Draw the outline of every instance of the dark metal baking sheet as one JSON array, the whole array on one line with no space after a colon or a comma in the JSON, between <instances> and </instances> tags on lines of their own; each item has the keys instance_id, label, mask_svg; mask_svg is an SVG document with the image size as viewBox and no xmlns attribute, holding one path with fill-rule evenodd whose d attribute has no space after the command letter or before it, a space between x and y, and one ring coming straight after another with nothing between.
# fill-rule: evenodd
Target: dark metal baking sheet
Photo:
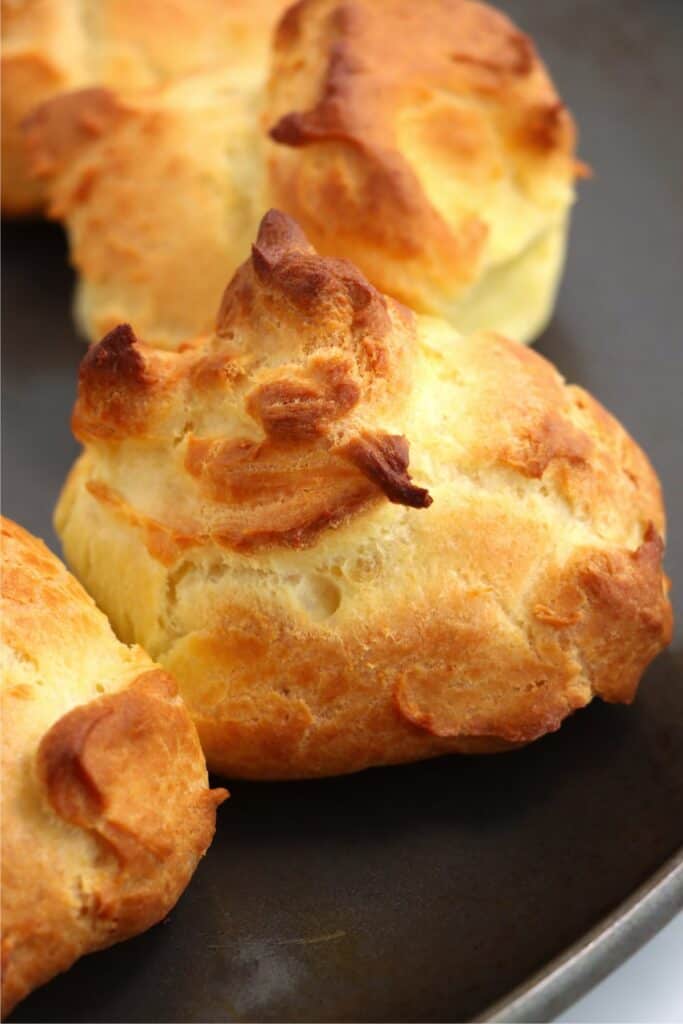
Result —
<instances>
[{"instance_id":1,"label":"dark metal baking sheet","mask_svg":"<svg viewBox=\"0 0 683 1024\"><path fill-rule=\"evenodd\" d=\"M683 843L683 648L680 639L650 669L632 709L597 704L578 714L557 733L518 753L486 759L448 759L321 782L231 785L233 797L220 813L217 837L193 882L166 923L128 943L88 958L25 1001L12 1016L15 1021L324 1021L548 1019L651 933L682 902L682 870L673 859ZM683 5L676 0L517 0L506 7L535 36L582 128L581 154L596 170L577 207L568 269L555 319L539 346L569 377L588 387L621 418L650 453L664 481L672 529L667 562L679 608L683 567L683 489L681 478L683 191L682 97ZM51 508L76 449L67 424L81 349L69 320L71 278L59 229L42 224L9 224L3 238L3 467L5 512L58 548L50 525Z\"/></svg>"}]
</instances>

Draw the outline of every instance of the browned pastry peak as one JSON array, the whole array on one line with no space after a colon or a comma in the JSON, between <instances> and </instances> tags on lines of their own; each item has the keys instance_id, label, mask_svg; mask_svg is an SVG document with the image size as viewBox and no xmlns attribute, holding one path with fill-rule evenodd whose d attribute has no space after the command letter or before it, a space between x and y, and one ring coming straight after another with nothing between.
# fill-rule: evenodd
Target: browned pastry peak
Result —
<instances>
[{"instance_id":1,"label":"browned pastry peak","mask_svg":"<svg viewBox=\"0 0 683 1024\"><path fill-rule=\"evenodd\" d=\"M232 339L236 330L243 329L242 342L249 341L262 352L303 355L327 349L348 351L371 388L376 377L396 375L403 352L399 331L394 330L387 299L378 292L355 266L346 260L319 256L294 220L276 209L264 215L250 259L238 270L223 297L216 323L217 336ZM399 307L394 303L392 308L395 319L400 316Z\"/></svg>"},{"instance_id":2,"label":"browned pastry peak","mask_svg":"<svg viewBox=\"0 0 683 1024\"><path fill-rule=\"evenodd\" d=\"M107 334L98 345L89 349L79 368L79 387L85 395L89 408L96 410L109 425L105 430L104 436L130 431L143 409L148 389L151 384L132 327L123 323Z\"/></svg>"},{"instance_id":3,"label":"browned pastry peak","mask_svg":"<svg viewBox=\"0 0 683 1024\"><path fill-rule=\"evenodd\" d=\"M227 287L218 314L215 333L189 341L176 352L159 352L137 339L130 325L120 325L89 351L81 365L73 428L79 440L101 444L155 444L168 474L180 473L190 494L190 513L174 522L174 509L165 510L165 530L184 545L204 541L208 533L225 545L240 548L277 543L298 546L310 543L319 533L385 496L393 502L424 509L432 502L426 490L410 482L407 441L384 428L384 416L395 422L408 393L409 355L416 341L413 315L383 296L348 261L317 256L296 223L274 209L264 216L251 255ZM125 507L115 488L94 486L101 499ZM156 538L152 515L148 528Z\"/></svg>"}]
</instances>

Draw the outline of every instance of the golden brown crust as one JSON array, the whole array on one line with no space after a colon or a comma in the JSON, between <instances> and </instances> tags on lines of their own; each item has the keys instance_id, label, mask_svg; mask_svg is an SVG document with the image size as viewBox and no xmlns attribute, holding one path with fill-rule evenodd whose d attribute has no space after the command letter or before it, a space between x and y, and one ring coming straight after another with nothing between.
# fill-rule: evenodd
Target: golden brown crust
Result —
<instances>
[{"instance_id":1,"label":"golden brown crust","mask_svg":"<svg viewBox=\"0 0 683 1024\"><path fill-rule=\"evenodd\" d=\"M33 179L25 156L20 124L34 108L66 91L89 86L105 86L121 91L136 91L167 82L198 69L229 64L249 70L265 64L271 28L287 0L146 0L143 5L135 0L2 0L2 208L4 214L37 213L45 203L44 182ZM54 127L68 128L64 118L51 128L52 140L59 142ZM40 172L45 176L50 168L43 166Z\"/></svg>"},{"instance_id":2,"label":"golden brown crust","mask_svg":"<svg viewBox=\"0 0 683 1024\"><path fill-rule=\"evenodd\" d=\"M303 0L288 10L279 25L275 43L283 71L297 75L305 33L319 32L323 42L319 92L311 109L286 113L269 130L275 141L294 147L322 141L345 141L362 150L391 137L392 118L387 116L419 84L446 89L456 89L475 98L485 96L498 103L517 129L513 143L524 149L570 153L575 138L570 115L557 96L539 60L532 41L518 30L506 16L487 5L469 0L428 0L427 9L417 9L411 0L393 0L381 10L367 0ZM520 109L505 110L514 98L520 102ZM320 59L317 54L309 56L309 63Z\"/></svg>"},{"instance_id":3,"label":"golden brown crust","mask_svg":"<svg viewBox=\"0 0 683 1024\"><path fill-rule=\"evenodd\" d=\"M203 497L234 511L211 535L217 543L240 551L277 544L296 548L311 545L322 530L338 525L377 497L375 488L341 463L330 459L325 452L307 457L305 467L307 483L313 492L300 486L298 478L292 473L291 458L286 449L281 452L267 444L189 438L185 463L188 474L197 480ZM185 547L203 543L206 538L194 531L182 533L181 545Z\"/></svg>"},{"instance_id":4,"label":"golden brown crust","mask_svg":"<svg viewBox=\"0 0 683 1024\"><path fill-rule=\"evenodd\" d=\"M646 665L671 637L671 612L662 567L664 511L657 477L647 459L621 426L587 393L566 383L542 357L493 333L463 338L443 322L415 316L377 292L346 262L318 257L288 218L270 213L250 259L227 288L215 334L184 344L177 353L156 353L125 332L127 356L89 355L73 420L86 449L67 482L55 519L68 557L124 636L143 643L178 678L212 768L229 774L273 778L332 774L454 751L499 751L540 737L594 697L629 702Z\"/></svg>"},{"instance_id":5,"label":"golden brown crust","mask_svg":"<svg viewBox=\"0 0 683 1024\"><path fill-rule=\"evenodd\" d=\"M630 703L634 699L642 670L643 659L649 661L665 645L671 642L673 623L672 610L667 598L668 584L662 573L663 540L652 523L647 523L641 545L634 551L590 551L580 555L546 593L552 609L553 627L566 631L567 640L583 663L594 668L589 674L594 692L606 701ZM628 637L628 644L621 641L624 636Z\"/></svg>"},{"instance_id":6,"label":"golden brown crust","mask_svg":"<svg viewBox=\"0 0 683 1024\"><path fill-rule=\"evenodd\" d=\"M149 877L157 864L174 855L177 823L183 801L184 782L168 776L169 752L175 750L179 761L195 754L194 737L184 706L174 700L178 690L169 676L156 668L139 675L126 690L77 707L58 720L41 741L37 753L37 771L52 809L64 820L92 834L131 876ZM207 792L185 809L190 817L182 816L198 857L207 849L213 834L213 822L208 810L220 802L220 792ZM165 781L154 804L158 816L149 814L149 807L131 800L139 785L141 763L154 779Z\"/></svg>"},{"instance_id":7,"label":"golden brown crust","mask_svg":"<svg viewBox=\"0 0 683 1024\"><path fill-rule=\"evenodd\" d=\"M380 288L424 312L447 311L494 266L503 264L529 244L532 220L543 231L567 211L575 169L575 128L570 114L559 99L530 39L497 10L471 0L429 0L424 4L395 0L378 6L370 0L304 0L288 11L279 24L271 73L268 121L274 143L269 156L273 201L293 213L317 248L353 258Z\"/></svg>"},{"instance_id":8,"label":"golden brown crust","mask_svg":"<svg viewBox=\"0 0 683 1024\"><path fill-rule=\"evenodd\" d=\"M347 414L358 402L361 396L360 386L353 378L349 358L341 357L320 361L313 367L314 379L306 378L299 380L295 378L278 379L264 383L251 392L247 399L247 407L251 415L263 426L264 432L274 440L302 440L324 434L331 423Z\"/></svg>"},{"instance_id":9,"label":"golden brown crust","mask_svg":"<svg viewBox=\"0 0 683 1024\"><path fill-rule=\"evenodd\" d=\"M124 647L115 639L103 615L46 547L10 521L2 519L2 644L0 648L3 670L2 1002L4 1015L29 992L81 956L144 930L167 914L184 889L213 835L216 807L226 794L208 789L205 766L195 730L171 678L138 649Z\"/></svg>"},{"instance_id":10,"label":"golden brown crust","mask_svg":"<svg viewBox=\"0 0 683 1024\"><path fill-rule=\"evenodd\" d=\"M558 728L566 715L587 702L580 686L555 693L545 667L557 654L553 647L564 648L581 665L583 676L593 693L611 702L631 703L644 666L672 637L671 609L662 586L661 556L664 544L650 523L641 546L634 552L581 551L552 578L543 580L538 602L533 605L532 646L543 657L530 660L518 677L509 677L508 702L500 695L473 716L457 697L457 681L426 675L401 679L396 692L397 707L406 718L435 736L494 735L512 744L526 743Z\"/></svg>"}]
</instances>

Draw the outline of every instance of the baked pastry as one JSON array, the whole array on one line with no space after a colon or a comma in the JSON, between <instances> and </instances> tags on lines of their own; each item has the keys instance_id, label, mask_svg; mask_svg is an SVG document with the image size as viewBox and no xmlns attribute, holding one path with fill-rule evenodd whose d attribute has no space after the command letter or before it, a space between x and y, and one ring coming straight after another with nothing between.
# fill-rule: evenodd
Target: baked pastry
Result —
<instances>
[{"instance_id":1,"label":"baked pastry","mask_svg":"<svg viewBox=\"0 0 683 1024\"><path fill-rule=\"evenodd\" d=\"M127 320L148 343L167 348L211 327L210 312L218 303L226 277L243 261L264 209L274 205L294 215L322 254L350 257L376 286L419 311L442 316L466 332L483 327L497 329L525 342L534 339L549 318L563 262L576 171L574 123L560 100L531 42L500 12L470 0L344 0L302 0L286 12L276 32L269 87L263 97L260 76L247 78L243 69L211 71L176 86L125 97L87 91L44 106L27 124L33 170L47 182L51 215L65 221L71 238L72 258L80 274L77 307L79 322L91 340Z\"/></svg>"},{"instance_id":2,"label":"baked pastry","mask_svg":"<svg viewBox=\"0 0 683 1024\"><path fill-rule=\"evenodd\" d=\"M352 259L377 287L419 311L448 319L463 333L490 327L524 342L535 339L550 317L564 260L575 175L583 170L574 157L576 129L531 41L500 11L472 0L393 0L379 5L370 0L304 0L284 14L276 36L268 108L273 144L269 151L270 201L291 213L318 249Z\"/></svg>"},{"instance_id":3,"label":"baked pastry","mask_svg":"<svg viewBox=\"0 0 683 1024\"><path fill-rule=\"evenodd\" d=\"M216 808L226 791L208 789L205 763L195 730L172 681L140 648L128 648L116 640L105 618L77 582L43 544L11 521L2 519L2 604L0 658L2 662L2 1007L4 1016L31 990L67 968L82 955L138 933L164 917L179 898L213 836Z\"/></svg>"},{"instance_id":4,"label":"baked pastry","mask_svg":"<svg viewBox=\"0 0 683 1024\"><path fill-rule=\"evenodd\" d=\"M35 106L65 90L100 84L123 90L135 90L161 84L199 68L229 64L234 69L241 68L247 76L260 70L263 76L273 22L286 5L286 0L143 0L2 0L2 213L19 214L39 211L44 198L43 185L28 175L20 129L21 121Z\"/></svg>"},{"instance_id":5,"label":"baked pastry","mask_svg":"<svg viewBox=\"0 0 683 1024\"><path fill-rule=\"evenodd\" d=\"M645 456L617 422L581 388L566 385L545 359L493 333L464 338L444 321L417 315L375 290L349 261L318 257L293 220L272 210L263 220L253 252L225 291L214 331L170 352L150 348L123 324L91 349L82 364L72 429L86 448L69 476L55 514L67 559L124 639L138 641L175 676L197 726L210 767L225 774L261 778L319 776L457 751L496 751L540 738L593 698L630 702L643 669L670 638L671 614L661 562L665 516L657 478Z\"/></svg>"}]
</instances>

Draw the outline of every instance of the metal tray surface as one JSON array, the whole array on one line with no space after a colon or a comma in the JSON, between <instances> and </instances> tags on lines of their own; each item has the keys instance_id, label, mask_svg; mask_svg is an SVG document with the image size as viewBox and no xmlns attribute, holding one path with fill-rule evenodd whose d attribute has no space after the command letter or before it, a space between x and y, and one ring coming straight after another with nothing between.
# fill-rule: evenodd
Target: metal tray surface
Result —
<instances>
[{"instance_id":1,"label":"metal tray surface","mask_svg":"<svg viewBox=\"0 0 683 1024\"><path fill-rule=\"evenodd\" d=\"M520 752L488 758L452 758L325 781L275 784L233 783L231 800L220 811L216 839L183 898L165 923L118 947L86 958L22 1003L11 1018L17 1022L542 1020L559 1011L656 929L683 902L683 870L677 853L683 843L683 645L679 639L651 666L633 708L594 705L574 716L561 730ZM625 423L650 454L664 482L671 530L667 562L679 608L683 557L681 273L683 266L683 5L676 0L516 0L504 6L536 39L581 127L581 155L595 168L576 208L569 263L555 319L538 346L570 378L588 387ZM72 281L61 231L47 224L14 223L3 226L3 457L4 511L59 550L51 525L51 509L76 450L68 425L81 346L69 318Z\"/></svg>"}]
</instances>

